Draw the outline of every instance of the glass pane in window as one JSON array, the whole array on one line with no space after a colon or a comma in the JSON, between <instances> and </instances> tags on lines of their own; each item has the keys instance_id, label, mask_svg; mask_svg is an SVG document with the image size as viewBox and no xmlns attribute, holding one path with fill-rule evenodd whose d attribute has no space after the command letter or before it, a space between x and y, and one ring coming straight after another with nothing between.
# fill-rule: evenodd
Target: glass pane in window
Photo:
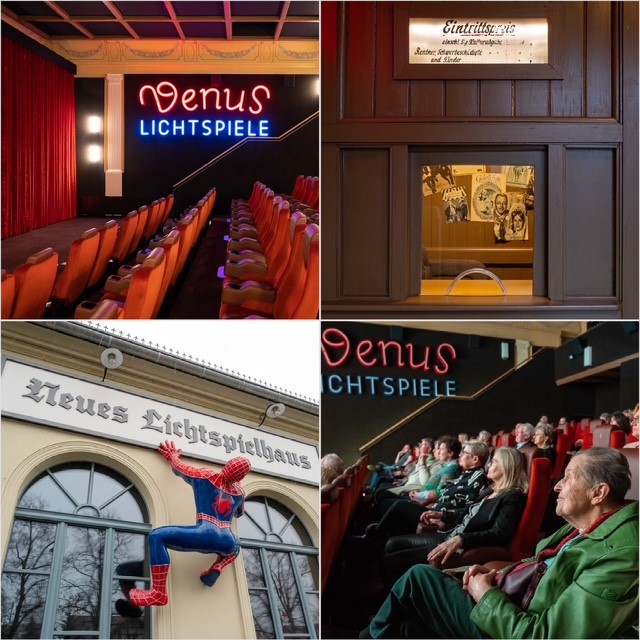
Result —
<instances>
[{"instance_id":1,"label":"glass pane in window","mask_svg":"<svg viewBox=\"0 0 640 640\"><path fill-rule=\"evenodd\" d=\"M507 295L532 295L535 203L534 194L534 165L475 165L425 164L421 166L422 192L422 295L445 295L456 277L465 274L449 293L453 295L505 295L496 278L501 280Z\"/></svg>"},{"instance_id":2,"label":"glass pane in window","mask_svg":"<svg viewBox=\"0 0 640 640\"><path fill-rule=\"evenodd\" d=\"M314 591L318 590L318 565L317 558L312 556L307 556L296 554L296 559L304 590L307 591Z\"/></svg>"},{"instance_id":3,"label":"glass pane in window","mask_svg":"<svg viewBox=\"0 0 640 640\"><path fill-rule=\"evenodd\" d=\"M56 529L56 525L51 523L44 523L20 520L15 520L6 556L4 570L17 569L49 570L50 568Z\"/></svg>"},{"instance_id":4,"label":"glass pane in window","mask_svg":"<svg viewBox=\"0 0 640 640\"><path fill-rule=\"evenodd\" d=\"M250 517L241 517L238 521L242 536L245 537L262 540L271 529L267 516L267 511L262 498L260 501L250 500L245 500L245 515ZM246 527L247 533L244 533Z\"/></svg>"},{"instance_id":5,"label":"glass pane in window","mask_svg":"<svg viewBox=\"0 0 640 640\"><path fill-rule=\"evenodd\" d=\"M145 589L149 587L142 582L117 581L113 581L111 609L111 633L110 638L115 639L127 638L128 639L141 639L150 637L148 616L149 608L137 607L128 602L123 593L123 588L127 591L131 588Z\"/></svg>"},{"instance_id":6,"label":"glass pane in window","mask_svg":"<svg viewBox=\"0 0 640 640\"><path fill-rule=\"evenodd\" d=\"M289 554L285 553L267 552L270 574L274 584L278 610L284 634L303 634L307 632L300 600L300 595L298 591Z\"/></svg>"},{"instance_id":7,"label":"glass pane in window","mask_svg":"<svg viewBox=\"0 0 640 640\"><path fill-rule=\"evenodd\" d=\"M90 473L90 464L75 463L72 465L63 465L51 469L52 473L69 494L76 500L77 504L86 504L88 500L88 492Z\"/></svg>"},{"instance_id":8,"label":"glass pane in window","mask_svg":"<svg viewBox=\"0 0 640 640\"><path fill-rule=\"evenodd\" d=\"M126 487L130 484L125 478L116 473L104 468L96 468L94 475L91 504L99 507L122 491Z\"/></svg>"},{"instance_id":9,"label":"glass pane in window","mask_svg":"<svg viewBox=\"0 0 640 640\"><path fill-rule=\"evenodd\" d=\"M274 626L272 621L268 599L266 591L254 592L250 590L250 595L251 605L254 622L254 626L257 638L271 639L276 637Z\"/></svg>"},{"instance_id":10,"label":"glass pane in window","mask_svg":"<svg viewBox=\"0 0 640 640\"><path fill-rule=\"evenodd\" d=\"M259 551L255 549L250 549L243 548L242 553L247 579L247 583L253 588L266 587L260 559Z\"/></svg>"},{"instance_id":11,"label":"glass pane in window","mask_svg":"<svg viewBox=\"0 0 640 640\"><path fill-rule=\"evenodd\" d=\"M76 506L64 493L56 484L50 476L45 475L34 482L23 495L18 506L24 508L72 513Z\"/></svg>"},{"instance_id":12,"label":"glass pane in window","mask_svg":"<svg viewBox=\"0 0 640 640\"><path fill-rule=\"evenodd\" d=\"M104 507L101 513L102 517L140 523L145 522L145 517L143 509L131 490L122 495L118 498Z\"/></svg>"},{"instance_id":13,"label":"glass pane in window","mask_svg":"<svg viewBox=\"0 0 640 640\"><path fill-rule=\"evenodd\" d=\"M312 594L306 594L306 599L309 612L311 620L315 628L315 634L318 639L319 636L319 595L316 593Z\"/></svg>"},{"instance_id":14,"label":"glass pane in window","mask_svg":"<svg viewBox=\"0 0 640 640\"><path fill-rule=\"evenodd\" d=\"M146 536L140 534L136 534L125 532L115 531L115 544L113 562L113 570L115 575L145 576L145 570L144 563L147 549Z\"/></svg>"},{"instance_id":15,"label":"glass pane in window","mask_svg":"<svg viewBox=\"0 0 640 640\"><path fill-rule=\"evenodd\" d=\"M63 562L55 627L56 631L90 631L99 629L99 618L101 583L105 535L103 531L81 527L68 527Z\"/></svg>"},{"instance_id":16,"label":"glass pane in window","mask_svg":"<svg viewBox=\"0 0 640 640\"><path fill-rule=\"evenodd\" d=\"M1 618L2 620L0 637L5 638L39 638L41 629L49 578L47 576L9 573L4 573L2 577Z\"/></svg>"},{"instance_id":17,"label":"glass pane in window","mask_svg":"<svg viewBox=\"0 0 640 640\"><path fill-rule=\"evenodd\" d=\"M312 546L312 541L310 537L307 533L301 521L296 517L284 530L282 533L282 541L287 544L308 546Z\"/></svg>"}]
</instances>

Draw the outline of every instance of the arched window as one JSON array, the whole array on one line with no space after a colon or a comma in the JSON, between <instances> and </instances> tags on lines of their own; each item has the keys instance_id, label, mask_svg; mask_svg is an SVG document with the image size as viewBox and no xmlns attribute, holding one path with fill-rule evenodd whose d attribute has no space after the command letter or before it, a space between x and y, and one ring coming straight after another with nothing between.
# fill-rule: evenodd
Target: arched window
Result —
<instances>
[{"instance_id":1,"label":"arched window","mask_svg":"<svg viewBox=\"0 0 640 640\"><path fill-rule=\"evenodd\" d=\"M283 505L265 497L256 497L245 500L245 515L238 520L244 563L246 570L255 628L257 638L317 638L319 619L319 574L318 551L301 522L293 512Z\"/></svg>"},{"instance_id":2,"label":"arched window","mask_svg":"<svg viewBox=\"0 0 640 640\"><path fill-rule=\"evenodd\" d=\"M32 482L19 500L2 575L1 630L4 638L150 638L149 620L144 609L138 617L122 617L116 608L119 599L124 599L123 590L134 585L147 589L146 564L146 537L151 528L145 503L134 485L112 469L93 463L68 463L47 469Z\"/></svg>"}]
</instances>

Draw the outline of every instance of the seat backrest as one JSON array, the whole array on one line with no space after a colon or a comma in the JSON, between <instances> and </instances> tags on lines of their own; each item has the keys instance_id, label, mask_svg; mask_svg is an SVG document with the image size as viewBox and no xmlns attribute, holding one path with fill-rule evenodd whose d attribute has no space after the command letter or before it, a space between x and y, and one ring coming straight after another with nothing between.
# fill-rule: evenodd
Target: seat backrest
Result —
<instances>
[{"instance_id":1,"label":"seat backrest","mask_svg":"<svg viewBox=\"0 0 640 640\"><path fill-rule=\"evenodd\" d=\"M527 469L527 473L530 477L532 464L533 459L545 456L540 448L536 446L537 447L524 447L518 450L524 455L526 461Z\"/></svg>"},{"instance_id":2,"label":"seat backrest","mask_svg":"<svg viewBox=\"0 0 640 640\"><path fill-rule=\"evenodd\" d=\"M305 183L305 175L301 174L297 176L294 187L291 193L291 197L296 200L301 200L304 193Z\"/></svg>"},{"instance_id":3,"label":"seat backrest","mask_svg":"<svg viewBox=\"0 0 640 640\"><path fill-rule=\"evenodd\" d=\"M530 556L534 553L538 535L541 528L545 513L550 489L551 463L547 457L537 457L532 460L529 489L525 509L515 534L509 546L509 550L512 560L516 561Z\"/></svg>"},{"instance_id":4,"label":"seat backrest","mask_svg":"<svg viewBox=\"0 0 640 640\"><path fill-rule=\"evenodd\" d=\"M96 259L100 242L100 236L96 228L91 228L83 233L80 237L72 242L65 267L56 280L52 293L53 298L60 301L65 305L70 305L76 302L85 290L88 279Z\"/></svg>"},{"instance_id":5,"label":"seat backrest","mask_svg":"<svg viewBox=\"0 0 640 640\"><path fill-rule=\"evenodd\" d=\"M28 258L26 262L15 270L16 290L12 315L13 319L39 319L43 316L47 303L50 299L57 273L58 261L58 253L51 248L46 248Z\"/></svg>"},{"instance_id":6,"label":"seat backrest","mask_svg":"<svg viewBox=\"0 0 640 640\"><path fill-rule=\"evenodd\" d=\"M174 195L173 193L166 196L166 204L162 214L160 226L169 218L172 212L174 203Z\"/></svg>"},{"instance_id":7,"label":"seat backrest","mask_svg":"<svg viewBox=\"0 0 640 640\"><path fill-rule=\"evenodd\" d=\"M276 297L273 309L274 318L283 319L291 318L295 312L301 300L307 274L307 266L304 255L309 255L306 250L315 234L313 229L309 229L310 225L306 225L303 232L295 236L289 261L276 291Z\"/></svg>"},{"instance_id":8,"label":"seat backrest","mask_svg":"<svg viewBox=\"0 0 640 640\"><path fill-rule=\"evenodd\" d=\"M196 229L194 217L190 212L184 216L179 222L176 228L180 235L178 258L172 279L171 284L175 285L183 269L189 255L195 235Z\"/></svg>"},{"instance_id":9,"label":"seat backrest","mask_svg":"<svg viewBox=\"0 0 640 640\"><path fill-rule=\"evenodd\" d=\"M148 209L147 221L142 236L147 241L152 237L156 230L158 221L158 216L160 212L161 203L159 199L152 201L152 202Z\"/></svg>"},{"instance_id":10,"label":"seat backrest","mask_svg":"<svg viewBox=\"0 0 640 640\"><path fill-rule=\"evenodd\" d=\"M165 252L165 268L161 285L157 301L153 311L152 318L156 318L159 312L174 274L179 253L179 245L180 233L175 229L170 232L160 241L159 246L163 248Z\"/></svg>"},{"instance_id":11,"label":"seat backrest","mask_svg":"<svg viewBox=\"0 0 640 640\"><path fill-rule=\"evenodd\" d=\"M140 245L145 232L149 215L149 209L146 204L138 208L138 223L130 245L128 251L128 255L135 253Z\"/></svg>"},{"instance_id":12,"label":"seat backrest","mask_svg":"<svg viewBox=\"0 0 640 640\"><path fill-rule=\"evenodd\" d=\"M118 226L116 220L108 220L105 224L99 231L99 245L98 250L94 264L88 278L86 286L88 288L92 287L102 280L105 274L110 259L114 250L118 233Z\"/></svg>"},{"instance_id":13,"label":"seat backrest","mask_svg":"<svg viewBox=\"0 0 640 640\"><path fill-rule=\"evenodd\" d=\"M618 450L627 458L631 472L631 486L624 499L639 501L639 488L640 466L639 455L640 449L636 447L629 448L622 448Z\"/></svg>"},{"instance_id":14,"label":"seat backrest","mask_svg":"<svg viewBox=\"0 0 640 640\"><path fill-rule=\"evenodd\" d=\"M122 319L150 319L156 304L161 285L165 267L165 256L163 248L159 247L152 250L144 261L141 268L134 271L124 304Z\"/></svg>"},{"instance_id":15,"label":"seat backrest","mask_svg":"<svg viewBox=\"0 0 640 640\"><path fill-rule=\"evenodd\" d=\"M610 444L611 448L617 449L624 448L626 441L626 437L624 431L620 429L616 429L611 432L610 440Z\"/></svg>"},{"instance_id":16,"label":"seat backrest","mask_svg":"<svg viewBox=\"0 0 640 640\"><path fill-rule=\"evenodd\" d=\"M137 211L130 211L120 224L115 247L114 248L112 256L117 263L122 263L129 254L129 247L130 247L138 225L138 219L139 215Z\"/></svg>"},{"instance_id":17,"label":"seat backrest","mask_svg":"<svg viewBox=\"0 0 640 640\"><path fill-rule=\"evenodd\" d=\"M11 314L15 297L16 286L14 274L10 274L6 270L2 269L2 300L1 315L2 319L7 319L11 318Z\"/></svg>"},{"instance_id":18,"label":"seat backrest","mask_svg":"<svg viewBox=\"0 0 640 640\"><path fill-rule=\"evenodd\" d=\"M593 437L593 447L610 447L611 438L611 434L613 429L612 425L608 425L604 426L599 426L592 429Z\"/></svg>"},{"instance_id":19,"label":"seat backrest","mask_svg":"<svg viewBox=\"0 0 640 640\"><path fill-rule=\"evenodd\" d=\"M564 473L569 458L568 453L570 446L571 438L569 434L561 432L557 432L556 453L556 459L551 474L552 481L559 479Z\"/></svg>"},{"instance_id":20,"label":"seat backrest","mask_svg":"<svg viewBox=\"0 0 640 640\"><path fill-rule=\"evenodd\" d=\"M320 236L319 227L314 224L308 224L305 233L310 238L309 242L305 243L305 253L306 275L301 297L293 313L289 317L295 319L316 319L319 311L319 286L320 270L319 266Z\"/></svg>"}]
</instances>

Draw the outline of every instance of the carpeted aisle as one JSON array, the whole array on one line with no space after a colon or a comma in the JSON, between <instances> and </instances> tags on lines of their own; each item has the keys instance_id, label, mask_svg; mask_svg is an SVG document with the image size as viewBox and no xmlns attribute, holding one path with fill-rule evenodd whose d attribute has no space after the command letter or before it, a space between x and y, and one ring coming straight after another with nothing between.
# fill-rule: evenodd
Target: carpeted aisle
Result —
<instances>
[{"instance_id":1,"label":"carpeted aisle","mask_svg":"<svg viewBox=\"0 0 640 640\"><path fill-rule=\"evenodd\" d=\"M216 274L219 267L224 264L226 253L226 244L223 239L228 230L228 222L222 218L212 218L192 261L173 304L169 301L170 309L167 316L163 308L161 316L171 319L218 319L222 286L222 280L218 279Z\"/></svg>"}]
</instances>

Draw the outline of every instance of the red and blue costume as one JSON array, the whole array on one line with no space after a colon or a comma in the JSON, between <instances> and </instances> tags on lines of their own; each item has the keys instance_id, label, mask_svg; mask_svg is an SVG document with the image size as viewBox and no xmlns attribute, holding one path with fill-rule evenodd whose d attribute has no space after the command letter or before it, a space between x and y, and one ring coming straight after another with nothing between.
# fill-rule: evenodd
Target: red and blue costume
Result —
<instances>
[{"instance_id":1,"label":"red and blue costume","mask_svg":"<svg viewBox=\"0 0 640 640\"><path fill-rule=\"evenodd\" d=\"M208 469L191 467L180 460L181 450L176 450L174 442L166 442L157 449L170 463L174 472L192 486L197 510L197 523L193 526L165 526L152 530L148 539L149 544L152 585L150 590L131 589L128 594L129 602L139 606L163 606L168 600L166 585L170 562L169 549L219 554L216 562L200 576L201 581L209 587L215 583L223 568L232 563L240 552L239 540L231 530L232 518L243 515L245 494L239 483L249 473L251 466L247 458L237 457L227 462L219 473Z\"/></svg>"}]
</instances>

